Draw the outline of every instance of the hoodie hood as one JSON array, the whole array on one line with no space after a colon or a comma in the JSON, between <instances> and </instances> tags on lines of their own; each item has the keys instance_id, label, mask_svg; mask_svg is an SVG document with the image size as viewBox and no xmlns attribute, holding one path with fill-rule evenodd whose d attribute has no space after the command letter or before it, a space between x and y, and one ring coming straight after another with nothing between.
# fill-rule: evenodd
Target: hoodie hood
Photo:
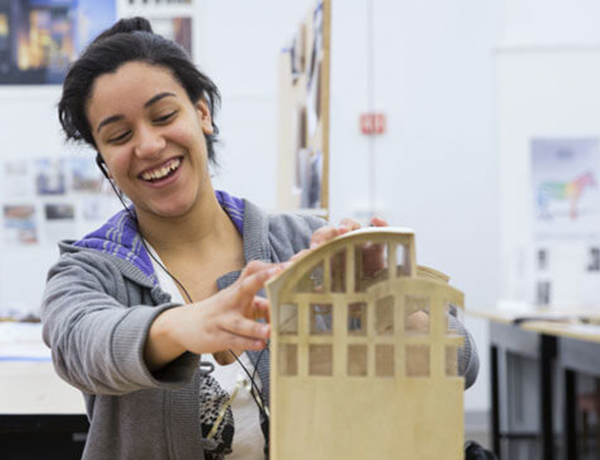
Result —
<instances>
[{"instance_id":1,"label":"hoodie hood","mask_svg":"<svg viewBox=\"0 0 600 460\"><path fill-rule=\"evenodd\" d=\"M142 241L141 236L138 232L134 206L130 206L114 215L101 227L85 236L80 240L74 243L76 247L92 249L114 256L131 263L141 270L157 286L158 281L149 255ZM221 206L230 218L240 234L243 235L243 222L245 207L244 200L232 196L222 191L216 191L215 195Z\"/></svg>"}]
</instances>

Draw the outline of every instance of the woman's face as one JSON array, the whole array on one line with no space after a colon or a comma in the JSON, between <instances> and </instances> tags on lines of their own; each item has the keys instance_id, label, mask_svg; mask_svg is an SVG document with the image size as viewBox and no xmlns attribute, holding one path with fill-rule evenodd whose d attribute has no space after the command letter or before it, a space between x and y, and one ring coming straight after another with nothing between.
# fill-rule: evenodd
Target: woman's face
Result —
<instances>
[{"instance_id":1,"label":"woman's face","mask_svg":"<svg viewBox=\"0 0 600 460\"><path fill-rule=\"evenodd\" d=\"M167 69L141 62L129 62L118 68L116 72L101 75L94 82L90 98L86 107L86 113L97 147L107 166L111 176L118 186L133 202L140 217L145 213L163 217L177 217L188 213L199 203L203 191L211 188L208 170L206 141L204 136L213 132L211 116L205 102L192 103L183 87Z\"/></svg>"}]
</instances>

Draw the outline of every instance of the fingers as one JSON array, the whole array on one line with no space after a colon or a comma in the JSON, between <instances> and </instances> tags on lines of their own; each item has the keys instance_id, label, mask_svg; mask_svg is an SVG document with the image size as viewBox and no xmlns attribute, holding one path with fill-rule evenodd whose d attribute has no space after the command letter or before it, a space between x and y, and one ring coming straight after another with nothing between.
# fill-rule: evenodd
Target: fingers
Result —
<instances>
[{"instance_id":1,"label":"fingers","mask_svg":"<svg viewBox=\"0 0 600 460\"><path fill-rule=\"evenodd\" d=\"M336 237L361 228L361 224L357 221L351 218L345 218L340 221L340 225L337 227L331 225L320 228L313 233L310 244L310 249L313 249L327 242ZM373 217L370 222L371 226L378 227L383 227L388 226L388 222L379 217Z\"/></svg>"},{"instance_id":2,"label":"fingers","mask_svg":"<svg viewBox=\"0 0 600 460\"><path fill-rule=\"evenodd\" d=\"M268 279L278 274L286 268L288 264L272 264L259 261L251 261L243 271L238 281L238 285L241 293L250 296L254 296L259 290L263 288Z\"/></svg>"},{"instance_id":3,"label":"fingers","mask_svg":"<svg viewBox=\"0 0 600 460\"><path fill-rule=\"evenodd\" d=\"M270 303L268 299L261 297L255 297L252 305L254 312L254 320L263 319L270 323Z\"/></svg>"},{"instance_id":4,"label":"fingers","mask_svg":"<svg viewBox=\"0 0 600 460\"><path fill-rule=\"evenodd\" d=\"M299 259L301 258L310 252L312 251L308 249L304 249L294 255L290 260L290 262L294 262Z\"/></svg>"},{"instance_id":5,"label":"fingers","mask_svg":"<svg viewBox=\"0 0 600 460\"><path fill-rule=\"evenodd\" d=\"M331 225L322 227L314 232L311 238L310 249L313 249L327 242L336 237L361 228L361 226L359 222L351 218L345 218L340 221L340 225L337 227ZM388 226L387 221L379 217L373 217L370 222L370 225L376 227L384 227Z\"/></svg>"},{"instance_id":6,"label":"fingers","mask_svg":"<svg viewBox=\"0 0 600 460\"><path fill-rule=\"evenodd\" d=\"M338 236L340 236L349 232L351 228L344 226L337 227L329 225L320 228L314 232L311 238L310 245L310 249L314 249L319 246L329 241Z\"/></svg>"},{"instance_id":7,"label":"fingers","mask_svg":"<svg viewBox=\"0 0 600 460\"><path fill-rule=\"evenodd\" d=\"M238 335L225 330L222 331L223 339L223 350L256 350L256 351L264 349L266 346L266 340L254 339Z\"/></svg>"},{"instance_id":8,"label":"fingers","mask_svg":"<svg viewBox=\"0 0 600 460\"><path fill-rule=\"evenodd\" d=\"M347 227L349 231L353 231L361 228L361 224L357 221L351 218L345 218L340 221L340 226ZM389 226L388 222L384 219L380 217L375 216L370 219L370 226L375 227L384 227Z\"/></svg>"},{"instance_id":9,"label":"fingers","mask_svg":"<svg viewBox=\"0 0 600 460\"><path fill-rule=\"evenodd\" d=\"M325 226L320 228L314 232L311 238L310 245L310 249L313 249L319 246L325 242L330 240L336 237L338 233L338 229L333 226Z\"/></svg>"},{"instance_id":10,"label":"fingers","mask_svg":"<svg viewBox=\"0 0 600 460\"><path fill-rule=\"evenodd\" d=\"M222 327L223 330L235 336L256 341L256 340L265 342L270 336L271 326L265 323L259 322L246 318L240 316L225 322Z\"/></svg>"},{"instance_id":11,"label":"fingers","mask_svg":"<svg viewBox=\"0 0 600 460\"><path fill-rule=\"evenodd\" d=\"M310 242L309 249L302 250L295 254L290 260L290 262L294 262L303 257L308 253L325 243L337 237L345 234L356 229L360 228L360 224L352 219L346 218L341 221L339 227L337 227L330 225L319 228L313 234Z\"/></svg>"},{"instance_id":12,"label":"fingers","mask_svg":"<svg viewBox=\"0 0 600 460\"><path fill-rule=\"evenodd\" d=\"M268 321L270 317L269 310L269 303L267 299L256 297L251 302L252 312L236 309L219 317L216 335L213 340L213 346L217 349L259 350L264 348L266 341L270 338L271 327ZM258 318L266 318L268 322L259 322L255 320Z\"/></svg>"},{"instance_id":13,"label":"fingers","mask_svg":"<svg viewBox=\"0 0 600 460\"><path fill-rule=\"evenodd\" d=\"M279 263L277 264L264 262L259 260L255 260L248 263L242 272L239 278L245 278L255 274L266 272L270 276L274 276L278 274L291 264L288 262Z\"/></svg>"},{"instance_id":14,"label":"fingers","mask_svg":"<svg viewBox=\"0 0 600 460\"><path fill-rule=\"evenodd\" d=\"M244 297L248 297L247 302L250 302L250 298L255 296L258 291L264 287L265 282L269 279L270 275L269 270L264 270L257 273L250 275L242 276L238 281L235 286L239 294Z\"/></svg>"},{"instance_id":15,"label":"fingers","mask_svg":"<svg viewBox=\"0 0 600 460\"><path fill-rule=\"evenodd\" d=\"M241 274L240 277L251 275L262 271L267 270L274 266L274 264L258 260L253 260L246 265Z\"/></svg>"},{"instance_id":16,"label":"fingers","mask_svg":"<svg viewBox=\"0 0 600 460\"><path fill-rule=\"evenodd\" d=\"M383 219L379 217L373 217L370 222L371 226L378 227L384 227L389 226L389 225L386 220Z\"/></svg>"},{"instance_id":17,"label":"fingers","mask_svg":"<svg viewBox=\"0 0 600 460\"><path fill-rule=\"evenodd\" d=\"M229 298L229 305L224 305L219 301L218 309L213 312L212 319L214 327L208 336L210 344L207 348L209 352L231 349L248 350L260 350L264 348L271 332L269 302L266 298L254 297L248 301L238 295L241 290L233 291L233 296L229 295L224 298ZM265 319L266 321L258 321L258 319Z\"/></svg>"},{"instance_id":18,"label":"fingers","mask_svg":"<svg viewBox=\"0 0 600 460\"><path fill-rule=\"evenodd\" d=\"M361 224L357 221L353 219L349 218L345 218L340 221L340 227L347 227L349 231L353 231L361 228Z\"/></svg>"}]
</instances>

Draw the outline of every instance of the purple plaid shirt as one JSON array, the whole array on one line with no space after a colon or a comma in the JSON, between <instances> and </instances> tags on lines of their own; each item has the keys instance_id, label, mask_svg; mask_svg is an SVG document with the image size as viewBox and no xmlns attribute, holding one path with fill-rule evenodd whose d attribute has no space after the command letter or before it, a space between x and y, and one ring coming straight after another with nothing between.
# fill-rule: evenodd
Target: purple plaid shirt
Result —
<instances>
[{"instance_id":1,"label":"purple plaid shirt","mask_svg":"<svg viewBox=\"0 0 600 460\"><path fill-rule=\"evenodd\" d=\"M133 214L135 210L132 205L128 210L123 210L113 216L101 227L76 242L75 246L94 249L120 258L131 262L152 280L154 284L158 283L150 258L141 240ZM245 205L244 200L232 196L223 191L216 191L215 195L221 206L231 219L239 233L243 236L243 221Z\"/></svg>"}]
</instances>

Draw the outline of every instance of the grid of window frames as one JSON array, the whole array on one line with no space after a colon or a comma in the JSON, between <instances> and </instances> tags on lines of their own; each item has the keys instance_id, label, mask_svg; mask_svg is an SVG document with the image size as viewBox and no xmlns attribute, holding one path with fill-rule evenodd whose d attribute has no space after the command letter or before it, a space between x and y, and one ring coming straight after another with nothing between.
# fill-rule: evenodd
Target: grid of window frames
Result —
<instances>
[{"instance_id":1,"label":"grid of window frames","mask_svg":"<svg viewBox=\"0 0 600 460\"><path fill-rule=\"evenodd\" d=\"M294 302L282 302L278 308L279 353L278 368L281 376L321 376L346 375L350 377L427 377L433 374L451 376L458 376L457 353L462 341L451 329L449 318L453 303L462 305L462 295L448 286L448 299L432 299L410 288L402 290L410 293L395 297L393 287L412 273L413 267L409 266L408 248L403 244L370 242L345 247L317 263L301 277L292 289ZM374 274L367 272L368 261L365 256L367 247L379 244L387 266ZM334 341L335 337L343 337L343 352L335 354ZM442 335L440 350L432 346L431 335ZM419 321L419 315L426 315L427 321ZM334 357L344 362L336 364ZM390 271L389 266L398 268Z\"/></svg>"}]
</instances>

